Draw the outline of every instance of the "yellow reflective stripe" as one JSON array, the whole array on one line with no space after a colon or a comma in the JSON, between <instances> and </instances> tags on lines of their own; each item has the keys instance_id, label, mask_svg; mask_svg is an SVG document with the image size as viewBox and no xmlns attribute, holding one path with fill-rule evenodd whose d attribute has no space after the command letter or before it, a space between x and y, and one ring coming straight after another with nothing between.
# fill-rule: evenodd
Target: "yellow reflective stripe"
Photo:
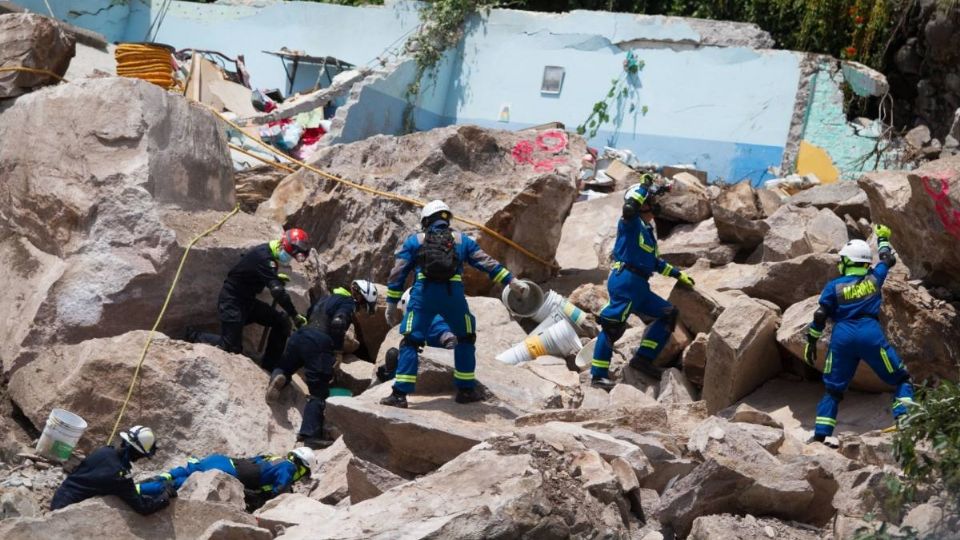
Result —
<instances>
[{"instance_id":1,"label":"yellow reflective stripe","mask_svg":"<svg viewBox=\"0 0 960 540\"><path fill-rule=\"evenodd\" d=\"M832 370L832 352L833 351L829 352L825 361L825 364L823 373L826 374L831 372Z\"/></svg>"},{"instance_id":2,"label":"yellow reflective stripe","mask_svg":"<svg viewBox=\"0 0 960 540\"><path fill-rule=\"evenodd\" d=\"M460 282L462 281L462 277L459 273L450 278L449 281L454 282ZM426 279L426 275L421 272L417 272L417 280L422 280ZM402 292L401 295L402 297Z\"/></svg>"},{"instance_id":3,"label":"yellow reflective stripe","mask_svg":"<svg viewBox=\"0 0 960 540\"><path fill-rule=\"evenodd\" d=\"M273 488L271 483L267 485L261 486L261 491L268 492L272 491Z\"/></svg>"},{"instance_id":4,"label":"yellow reflective stripe","mask_svg":"<svg viewBox=\"0 0 960 540\"><path fill-rule=\"evenodd\" d=\"M621 322L627 321L626 320L631 312L632 305L632 301L630 302L629 302L621 317Z\"/></svg>"},{"instance_id":5,"label":"yellow reflective stripe","mask_svg":"<svg viewBox=\"0 0 960 540\"><path fill-rule=\"evenodd\" d=\"M461 282L462 280L462 276L458 274L458 275L453 276L449 281L454 282Z\"/></svg>"},{"instance_id":6,"label":"yellow reflective stripe","mask_svg":"<svg viewBox=\"0 0 960 540\"><path fill-rule=\"evenodd\" d=\"M464 314L465 320L466 333L468 334L472 334L473 332L472 323L471 318L469 314Z\"/></svg>"},{"instance_id":7,"label":"yellow reflective stripe","mask_svg":"<svg viewBox=\"0 0 960 540\"><path fill-rule=\"evenodd\" d=\"M351 293L346 289L342 287L338 287L334 289L333 293L337 295L344 296L351 296Z\"/></svg>"},{"instance_id":8,"label":"yellow reflective stripe","mask_svg":"<svg viewBox=\"0 0 960 540\"><path fill-rule=\"evenodd\" d=\"M836 426L836 420L832 418L828 417L823 417L817 416L815 422L816 424L823 425Z\"/></svg>"},{"instance_id":9,"label":"yellow reflective stripe","mask_svg":"<svg viewBox=\"0 0 960 540\"><path fill-rule=\"evenodd\" d=\"M593 359L592 361L592 365L593 367L604 368L609 368L610 364L610 361L606 361L598 359Z\"/></svg>"},{"instance_id":10,"label":"yellow reflective stripe","mask_svg":"<svg viewBox=\"0 0 960 540\"><path fill-rule=\"evenodd\" d=\"M387 293L387 297L390 298L394 299L398 299L402 298L403 294L403 291L397 291L388 289Z\"/></svg>"},{"instance_id":11,"label":"yellow reflective stripe","mask_svg":"<svg viewBox=\"0 0 960 540\"><path fill-rule=\"evenodd\" d=\"M664 268L661 272L662 275L667 276L669 277L674 267L670 264L669 263L665 263Z\"/></svg>"},{"instance_id":12,"label":"yellow reflective stripe","mask_svg":"<svg viewBox=\"0 0 960 540\"><path fill-rule=\"evenodd\" d=\"M643 339L641 343L641 347L650 348L654 349L658 347L658 342L648 339Z\"/></svg>"},{"instance_id":13,"label":"yellow reflective stripe","mask_svg":"<svg viewBox=\"0 0 960 540\"><path fill-rule=\"evenodd\" d=\"M396 381L403 382L416 383L417 375L410 375L396 374L395 377Z\"/></svg>"},{"instance_id":14,"label":"yellow reflective stripe","mask_svg":"<svg viewBox=\"0 0 960 540\"><path fill-rule=\"evenodd\" d=\"M619 262L614 262L611 267L611 269L616 270L618 270L623 267L623 263L618 261Z\"/></svg>"},{"instance_id":15,"label":"yellow reflective stripe","mask_svg":"<svg viewBox=\"0 0 960 540\"><path fill-rule=\"evenodd\" d=\"M889 373L893 373L894 371L890 361L887 353L884 348L880 348L880 354L886 368Z\"/></svg>"},{"instance_id":16,"label":"yellow reflective stripe","mask_svg":"<svg viewBox=\"0 0 960 540\"><path fill-rule=\"evenodd\" d=\"M135 486L136 492L139 496L141 493L141 487L140 483L137 483Z\"/></svg>"},{"instance_id":17,"label":"yellow reflective stripe","mask_svg":"<svg viewBox=\"0 0 960 540\"><path fill-rule=\"evenodd\" d=\"M501 282L509 275L509 271L505 268L501 268L501 270L494 276L493 281L497 283Z\"/></svg>"},{"instance_id":18,"label":"yellow reflective stripe","mask_svg":"<svg viewBox=\"0 0 960 540\"><path fill-rule=\"evenodd\" d=\"M649 253L653 253L655 249L653 246L648 246L650 245L645 244L642 232L641 234L637 235L639 236L639 247L645 251Z\"/></svg>"},{"instance_id":19,"label":"yellow reflective stripe","mask_svg":"<svg viewBox=\"0 0 960 540\"><path fill-rule=\"evenodd\" d=\"M461 380L475 380L475 372L461 372L454 370L454 378Z\"/></svg>"},{"instance_id":20,"label":"yellow reflective stripe","mask_svg":"<svg viewBox=\"0 0 960 540\"><path fill-rule=\"evenodd\" d=\"M412 326L414 314L413 312L409 312L406 317L405 327L402 333L409 334L412 330Z\"/></svg>"},{"instance_id":21,"label":"yellow reflective stripe","mask_svg":"<svg viewBox=\"0 0 960 540\"><path fill-rule=\"evenodd\" d=\"M811 327L809 327L808 332L809 335L813 337L818 338L822 337L823 331L821 330L817 330Z\"/></svg>"}]
</instances>

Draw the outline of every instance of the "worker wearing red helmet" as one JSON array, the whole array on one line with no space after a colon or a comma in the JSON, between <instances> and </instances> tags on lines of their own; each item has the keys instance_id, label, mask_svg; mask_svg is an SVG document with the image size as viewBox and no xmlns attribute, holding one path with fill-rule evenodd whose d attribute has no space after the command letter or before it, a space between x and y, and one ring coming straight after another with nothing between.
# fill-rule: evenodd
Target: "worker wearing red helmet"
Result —
<instances>
[{"instance_id":1,"label":"worker wearing red helmet","mask_svg":"<svg viewBox=\"0 0 960 540\"><path fill-rule=\"evenodd\" d=\"M290 318L298 328L307 322L306 318L298 313L284 285L285 276L279 270L280 265L289 266L293 259L303 262L309 252L308 237L303 230L295 228L285 231L281 238L255 247L244 254L241 259L229 272L222 287L218 301L218 313L221 323L220 335L188 331L187 341L211 344L229 352L242 353L242 333L245 325L255 323L271 329L261 364L264 369L272 370L282 355L291 327ZM285 313L279 311L256 297L264 288L268 288L275 302Z\"/></svg>"}]
</instances>

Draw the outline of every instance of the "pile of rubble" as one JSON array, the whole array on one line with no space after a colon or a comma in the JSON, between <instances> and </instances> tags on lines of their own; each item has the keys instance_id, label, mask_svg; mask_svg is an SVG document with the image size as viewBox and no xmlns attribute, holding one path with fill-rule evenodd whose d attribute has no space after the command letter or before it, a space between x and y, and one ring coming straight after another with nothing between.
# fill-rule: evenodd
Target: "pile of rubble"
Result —
<instances>
[{"instance_id":1,"label":"pile of rubble","mask_svg":"<svg viewBox=\"0 0 960 540\"><path fill-rule=\"evenodd\" d=\"M805 331L824 283L836 273L836 252L850 238L869 238L871 221L890 224L901 262L887 280L882 325L916 380L957 377L960 335L959 157L930 162L914 172L872 172L858 181L816 187L789 197L745 184L712 187L693 174L678 172L658 219L660 254L697 278L692 290L659 275L650 279L653 290L680 308L680 323L657 363L670 367L657 382L624 366L643 337L644 321L632 316L611 362L612 392L595 389L570 355L505 365L496 356L527 336L531 323L514 319L481 274L467 273L468 302L477 318L477 378L487 400L466 406L453 402L453 353L426 347L408 410L381 406L390 384L374 384L376 367L401 337L383 323L383 310L357 321L366 356L343 354L335 378L355 395L329 398L325 412L339 438L319 454L311 481L251 514L244 510L242 485L220 473L193 475L170 508L144 518L113 498L95 499L48 513L50 493L76 458L60 468L27 455L52 408L67 408L89 422L78 452L89 452L107 440L136 366L139 352L189 241L235 206L238 194L224 131L209 111L142 81L104 76L41 89L16 98L0 112L0 304L10 323L1 330L0 439L0 537L11 538L110 536L120 538L583 538L852 538L885 522L936 539L956 533L960 519L944 499L890 508L888 475L898 473L891 449L888 389L868 371L859 372L840 410L837 450L807 442L822 386L807 380L800 359ZM216 295L225 272L244 250L277 236L282 227L304 227L316 243L309 265L295 265L290 287L302 312L310 295L360 277L384 281L399 241L418 227L416 209L301 170L282 179L253 213L240 213L194 247L146 362L125 419L153 427L162 441L156 459L136 463L144 478L195 455L285 452L293 444L304 399L301 380L269 406L262 398L268 378L248 357L177 339L186 325L215 325ZM421 199L444 198L455 212L516 241L537 255L533 259L472 228L483 248L521 275L565 296L594 317L606 300L605 282L623 191L574 204L584 140L570 134L536 161L514 157L536 134L455 126L401 137L382 137L318 150L310 163L370 189ZM251 331L248 353L254 353L259 332ZM592 325L584 324L581 343L588 343Z\"/></svg>"}]
</instances>

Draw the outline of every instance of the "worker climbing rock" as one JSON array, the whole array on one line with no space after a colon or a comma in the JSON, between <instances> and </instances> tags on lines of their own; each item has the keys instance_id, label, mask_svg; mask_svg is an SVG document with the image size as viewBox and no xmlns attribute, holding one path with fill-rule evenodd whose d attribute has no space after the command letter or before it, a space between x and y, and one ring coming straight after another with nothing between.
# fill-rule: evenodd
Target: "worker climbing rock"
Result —
<instances>
[{"instance_id":1,"label":"worker climbing rock","mask_svg":"<svg viewBox=\"0 0 960 540\"><path fill-rule=\"evenodd\" d=\"M426 345L432 347L454 350L457 343L457 339L453 332L441 316L437 314L432 321L427 334ZM399 355L399 349L392 347L385 354L385 362L376 370L376 376L379 382L384 382L391 379L395 376ZM402 314L406 313L412 289L408 287L398 303L398 311Z\"/></svg>"},{"instance_id":2,"label":"worker climbing rock","mask_svg":"<svg viewBox=\"0 0 960 540\"><path fill-rule=\"evenodd\" d=\"M289 382L293 374L302 367L309 392L304 410L302 423L297 436L298 440L309 446L327 446L329 441L324 440L323 433L325 402L329 395L330 382L333 377L336 351L342 350L346 333L354 321L354 317L358 304L369 313L375 312L377 301L377 290L373 283L363 280L353 280L349 290L342 287L334 289L332 294L318 298L307 311L308 322L291 337L281 360L272 373L266 396L268 402L275 402L280 392Z\"/></svg>"},{"instance_id":3,"label":"worker climbing rock","mask_svg":"<svg viewBox=\"0 0 960 540\"><path fill-rule=\"evenodd\" d=\"M164 493L179 490L189 477L195 473L218 470L237 478L244 486L245 498L249 509L253 510L277 495L291 491L292 485L296 482L310 477L315 458L314 452L310 448L301 447L288 452L285 456L262 454L246 458L232 458L219 454L212 454L200 459L190 458L184 466L174 468L137 485L138 492L147 496L157 496Z\"/></svg>"},{"instance_id":4,"label":"worker climbing rock","mask_svg":"<svg viewBox=\"0 0 960 540\"><path fill-rule=\"evenodd\" d=\"M146 515L165 508L169 503L169 499L176 496L176 491L172 489L159 489L147 495L139 490L131 477L132 463L144 457L151 458L157 450L155 435L149 427L135 426L120 434L121 441L119 447L105 446L96 450L83 460L74 471L67 476L55 493L51 502L51 510L57 510L93 497L111 495L119 497L138 513Z\"/></svg>"},{"instance_id":5,"label":"worker climbing rock","mask_svg":"<svg viewBox=\"0 0 960 540\"><path fill-rule=\"evenodd\" d=\"M612 256L614 262L607 283L609 301L600 312L601 331L597 339L591 368L592 386L610 390L616 383L607 377L614 345L626 330L628 316L632 313L653 318L653 322L647 326L640 345L629 362L630 367L655 378L660 378L662 371L652 364L668 341L674 329L679 312L674 306L651 291L648 280L654 272L677 279L682 285L693 286L693 278L660 258L653 223L656 197L670 188L655 183L650 175L646 175L643 182L632 186L626 191Z\"/></svg>"},{"instance_id":6,"label":"worker climbing rock","mask_svg":"<svg viewBox=\"0 0 960 540\"><path fill-rule=\"evenodd\" d=\"M476 320L469 310L462 281L463 265L467 263L488 275L494 282L506 284L522 296L529 293L527 284L515 280L508 270L484 252L473 239L449 228L453 215L447 204L437 199L427 204L420 213L423 232L409 236L395 255L395 264L390 274L388 285L386 318L389 325L400 324L399 331L403 335L392 394L380 401L384 405L407 408L406 395L414 391L417 377L419 349L426 344L431 325L438 314L444 320L458 340L454 349L456 397L457 403L468 403L482 400L482 396L476 388L475 363ZM398 308L398 303L402 296L407 278L415 268L415 277L405 315Z\"/></svg>"},{"instance_id":7,"label":"worker climbing rock","mask_svg":"<svg viewBox=\"0 0 960 540\"><path fill-rule=\"evenodd\" d=\"M244 254L241 259L229 272L222 286L218 302L218 312L221 324L221 335L188 331L187 340L215 345L224 350L234 353L242 353L242 331L246 324L257 323L269 329L269 337L260 366L269 371L273 369L282 354L291 329L290 318L298 328L308 320L298 313L284 285L286 276L280 272L280 265L289 266L293 259L303 262L309 252L307 233L300 229L291 229L284 232L282 238L255 247ZM276 302L285 312L280 312L256 297L266 286Z\"/></svg>"},{"instance_id":8,"label":"worker climbing rock","mask_svg":"<svg viewBox=\"0 0 960 540\"><path fill-rule=\"evenodd\" d=\"M819 306L808 328L808 341L804 350L804 362L814 367L817 359L816 343L822 335L828 319L835 321L823 372L823 380L826 392L817 407L813 441L823 442L833 433L836 423L839 404L862 358L883 381L895 387L891 412L897 421L908 412L907 407L913 403L913 388L907 370L885 337L878 318L882 302L881 289L891 267L896 264L896 258L890 244L891 230L883 225L875 225L878 246L879 264L872 266L873 254L869 245L863 240L851 240L839 251L840 261L838 266L841 276L828 282L819 299Z\"/></svg>"}]
</instances>

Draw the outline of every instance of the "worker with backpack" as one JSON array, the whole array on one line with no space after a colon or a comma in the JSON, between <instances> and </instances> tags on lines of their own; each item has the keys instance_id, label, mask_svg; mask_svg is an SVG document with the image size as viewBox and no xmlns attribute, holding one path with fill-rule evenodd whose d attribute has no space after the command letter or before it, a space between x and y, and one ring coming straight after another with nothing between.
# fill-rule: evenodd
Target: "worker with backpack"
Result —
<instances>
[{"instance_id":1,"label":"worker with backpack","mask_svg":"<svg viewBox=\"0 0 960 540\"><path fill-rule=\"evenodd\" d=\"M530 292L527 283L513 279L512 274L502 265L485 253L473 239L466 235L451 230L450 225L453 215L448 205L438 199L427 204L420 213L423 232L409 236L395 255L396 260L388 281L386 320L392 326L400 323L399 331L404 336L401 344L392 394L380 401L384 405L407 408L406 395L413 392L417 378L419 350L425 345L431 326L438 315L448 324L457 341L454 349L456 397L456 403L468 403L483 400L476 388L475 371L476 321L467 304L462 277L464 262L485 273L495 282L508 285L522 296ZM405 314L397 306L403 295L407 278L415 268L416 273Z\"/></svg>"}]
</instances>

